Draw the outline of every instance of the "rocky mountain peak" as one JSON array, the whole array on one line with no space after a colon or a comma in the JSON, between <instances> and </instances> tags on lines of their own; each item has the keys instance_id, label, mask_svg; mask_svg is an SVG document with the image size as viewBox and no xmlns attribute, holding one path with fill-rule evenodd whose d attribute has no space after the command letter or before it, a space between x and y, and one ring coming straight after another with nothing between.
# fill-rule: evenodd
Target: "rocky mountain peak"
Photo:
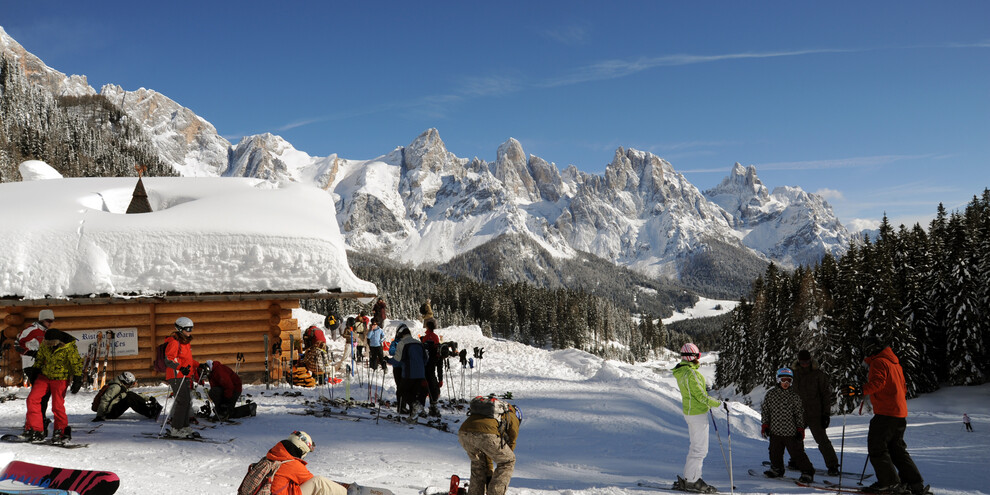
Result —
<instances>
[{"instance_id":1,"label":"rocky mountain peak","mask_svg":"<svg viewBox=\"0 0 990 495\"><path fill-rule=\"evenodd\" d=\"M95 95L97 91L89 85L85 76L77 75L67 76L63 73L49 67L39 58L26 50L0 27L0 52L13 62L17 64L24 76L33 84L47 88L55 96L82 96Z\"/></svg>"},{"instance_id":2,"label":"rocky mountain peak","mask_svg":"<svg viewBox=\"0 0 990 495\"><path fill-rule=\"evenodd\" d=\"M497 148L497 157L493 167L493 176L504 184L505 188L516 198L529 202L538 201L540 197L539 189L533 177L529 171L528 160L520 142L512 137Z\"/></svg>"}]
</instances>

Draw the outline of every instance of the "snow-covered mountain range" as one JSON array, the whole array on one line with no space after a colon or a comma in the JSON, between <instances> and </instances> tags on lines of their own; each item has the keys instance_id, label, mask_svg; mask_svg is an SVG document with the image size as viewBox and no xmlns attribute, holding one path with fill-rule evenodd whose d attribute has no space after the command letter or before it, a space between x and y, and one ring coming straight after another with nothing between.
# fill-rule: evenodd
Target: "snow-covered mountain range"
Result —
<instances>
[{"instance_id":1,"label":"snow-covered mountain range","mask_svg":"<svg viewBox=\"0 0 990 495\"><path fill-rule=\"evenodd\" d=\"M236 176L313 184L333 195L338 223L350 250L379 254L414 265L443 263L505 234L518 234L529 238L557 258L572 258L581 250L648 275L677 279L694 255L729 248L738 256L771 260L785 266L817 262L825 252L840 253L851 238L822 197L794 187L776 187L771 193L757 177L755 168L735 164L720 185L703 193L665 160L647 152L619 147L602 175L591 175L571 166L561 171L553 162L525 153L519 141L510 138L497 148L495 162L460 158L449 152L436 129L428 129L410 143L370 160L343 159L335 155L314 158L273 134L251 135L232 145L208 122L164 95L148 89L127 91L116 85L104 85L99 92L148 133L161 158L185 176ZM20 64L32 83L45 86L56 94L96 94L83 76L68 76L46 66L0 29L0 49Z\"/></svg>"}]
</instances>

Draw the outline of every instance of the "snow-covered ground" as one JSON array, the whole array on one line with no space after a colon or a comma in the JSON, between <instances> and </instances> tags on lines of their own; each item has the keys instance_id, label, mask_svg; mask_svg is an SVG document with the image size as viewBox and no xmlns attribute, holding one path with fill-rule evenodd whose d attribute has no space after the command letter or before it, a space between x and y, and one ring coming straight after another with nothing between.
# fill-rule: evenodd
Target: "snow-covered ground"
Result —
<instances>
[{"instance_id":1,"label":"snow-covered ground","mask_svg":"<svg viewBox=\"0 0 990 495\"><path fill-rule=\"evenodd\" d=\"M517 464L509 491L510 495L564 493L569 495L642 494L651 491L637 486L638 480L671 480L681 472L688 444L678 391L669 371L674 360L631 364L604 360L576 350L549 351L483 337L477 327L442 328L443 340L459 342L461 348L484 347L480 370L479 393L511 393L524 414L517 450ZM130 412L89 434L93 391L67 397L70 424L76 425L75 441L89 443L89 448L67 450L35 445L0 444L0 466L13 459L60 466L114 471L121 477L121 494L143 494L157 488L168 493L203 494L233 493L249 465L296 428L312 434L318 449L306 458L312 472L344 481L389 488L398 495L412 495L429 486L444 487L452 472L467 478L470 467L455 435L422 426L411 427L390 422L349 421L288 414L304 410L303 400L318 398L318 390L304 390L302 397L283 397L288 388L266 390L265 385L251 385L245 390L259 405L257 417L244 419L242 423L203 430L205 437L233 439L229 444L213 444L138 438L139 433L159 430L155 423ZM913 457L936 494L988 494L986 468L990 463L990 385L977 387L948 388L910 402L906 441ZM731 457L737 494L812 493L816 491L746 475L747 468L758 468L767 455L767 442L759 437L759 413L735 402L730 426L721 410L715 414L720 438L713 429L703 479L729 493L729 474L720 449L719 437L728 457L731 438ZM869 415L834 417L829 433L839 451L845 418L844 460L847 470L858 472L864 467ZM0 425L16 431L24 421L25 400L0 402ZM442 395L447 398L452 384L460 395L461 366L451 359L452 376L446 380ZM965 433L960 418L965 411L972 417L975 433ZM809 455L818 468L824 466L809 437ZM706 357L703 368L710 377L714 372L713 357ZM143 393L164 394L165 386L140 388ZM386 381L387 397L394 393L390 375ZM366 389L353 387L355 396L367 395ZM446 414L454 429L458 415ZM338 385L333 392L338 398L344 390ZM466 370L464 380L466 386L472 370ZM15 390L20 398L28 391Z\"/></svg>"},{"instance_id":2,"label":"snow-covered ground","mask_svg":"<svg viewBox=\"0 0 990 495\"><path fill-rule=\"evenodd\" d=\"M700 297L692 307L686 308L682 311L677 311L670 317L662 319L665 325L678 321L689 319L717 316L732 311L738 304L739 300L719 300Z\"/></svg>"}]
</instances>

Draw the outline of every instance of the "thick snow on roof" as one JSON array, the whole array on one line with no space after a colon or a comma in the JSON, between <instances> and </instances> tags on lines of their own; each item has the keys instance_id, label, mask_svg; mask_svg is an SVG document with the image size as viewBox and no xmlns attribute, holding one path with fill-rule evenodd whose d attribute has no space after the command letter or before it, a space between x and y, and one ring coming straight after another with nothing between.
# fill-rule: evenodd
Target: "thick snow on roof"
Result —
<instances>
[{"instance_id":1,"label":"thick snow on roof","mask_svg":"<svg viewBox=\"0 0 990 495\"><path fill-rule=\"evenodd\" d=\"M293 183L274 186L259 179L229 178L147 178L143 181L153 213L125 214L137 180L132 178L53 178L0 184L0 282L0 297L15 296L29 299L97 294L123 295L174 292L214 293L219 292L312 291L340 289L345 292L377 293L375 285L357 278L347 265L344 242L335 220L335 207L330 195L316 188ZM42 162L25 162L21 167L22 177L40 178L54 177Z\"/></svg>"}]
</instances>

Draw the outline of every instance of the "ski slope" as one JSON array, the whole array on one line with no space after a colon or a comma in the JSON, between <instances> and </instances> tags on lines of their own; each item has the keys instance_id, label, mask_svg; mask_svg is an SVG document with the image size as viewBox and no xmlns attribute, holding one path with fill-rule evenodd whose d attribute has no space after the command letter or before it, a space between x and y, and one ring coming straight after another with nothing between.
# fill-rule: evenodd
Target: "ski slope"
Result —
<instances>
[{"instance_id":1,"label":"ski slope","mask_svg":"<svg viewBox=\"0 0 990 495\"><path fill-rule=\"evenodd\" d=\"M517 450L517 462L509 495L564 493L568 495L643 494L652 491L635 485L639 480L673 480L681 471L688 444L679 396L670 372L675 360L631 364L607 361L577 350L550 351L483 337L477 326L440 329L439 335L463 348L484 347L484 358L474 370L462 368L454 358L442 392L443 397L463 395L473 378L475 393L511 393L524 414ZM454 434L420 426L411 427L390 422L351 421L296 415L305 409L304 401L330 394L328 389L302 391L302 397L285 397L282 393L301 390L250 385L244 389L259 404L257 417L243 419L241 425L226 425L201 431L205 437L234 440L224 445L138 438L141 432L158 432L158 425L131 412L88 433L93 415L89 408L95 393L84 391L66 398L70 424L75 425L75 441L89 443L89 448L68 450L36 445L0 444L0 467L13 459L76 468L111 470L121 477L121 494L144 494L153 488L183 494L233 494L249 464L262 456L270 447L296 429L307 431L316 440L317 450L306 458L312 472L339 480L389 488L397 495L412 495L427 487L445 487L452 472L468 478L470 465ZM990 386L945 389L909 402L907 441L910 452L936 494L990 494L984 469L990 464ZM713 429L703 479L729 493L729 476L718 439L728 457L730 443L736 494L817 493L777 481L752 478L745 473L767 457L767 442L759 437L759 412L735 401L730 426L723 411L716 412L719 438ZM863 469L869 416L847 415L844 454L846 470L858 472ZM17 431L24 422L26 390L6 389L20 398L0 403L0 426ZM834 417L829 431L837 452L840 448L843 417ZM824 466L809 434L809 456L817 468ZM975 433L964 433L961 418L966 411L972 419ZM710 378L714 375L713 356L705 356L702 367ZM139 388L139 392L163 395L166 389L163 385ZM355 397L367 397L367 389L354 384L351 391ZM390 373L385 381L387 398L395 397ZM455 431L460 415L445 413ZM343 396L344 388L338 384L332 391L335 397ZM393 334L397 322L390 322L386 334Z\"/></svg>"}]
</instances>

